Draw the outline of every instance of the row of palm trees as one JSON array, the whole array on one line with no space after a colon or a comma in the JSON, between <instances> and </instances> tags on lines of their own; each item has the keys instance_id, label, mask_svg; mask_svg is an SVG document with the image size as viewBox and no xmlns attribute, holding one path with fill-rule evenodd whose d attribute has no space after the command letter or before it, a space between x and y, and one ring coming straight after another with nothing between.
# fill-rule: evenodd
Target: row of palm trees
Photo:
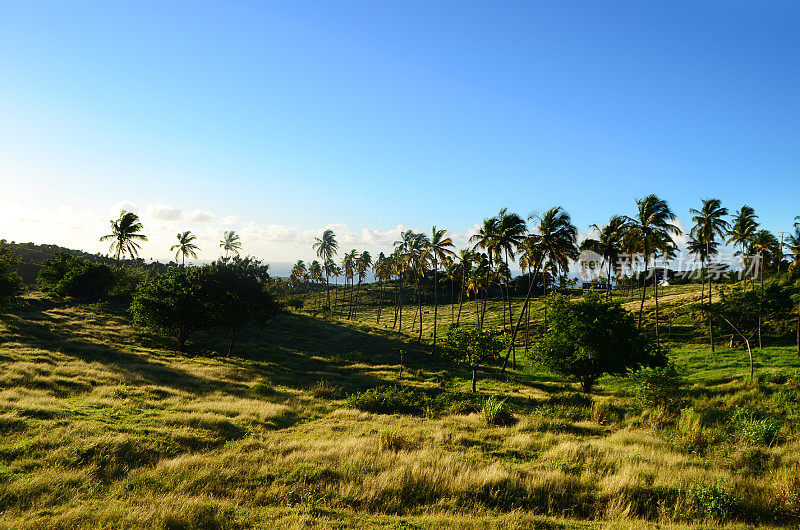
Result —
<instances>
[{"instance_id":1,"label":"row of palm trees","mask_svg":"<svg viewBox=\"0 0 800 530\"><path fill-rule=\"evenodd\" d=\"M410 230L403 232L388 257L381 253L375 261L373 270L380 294L377 320L380 324L385 282L395 279L395 322L402 330L403 283L410 279L416 291L417 310L412 330L419 318L419 340L422 335L422 313L421 279L432 274L434 287L433 348L435 352L437 338L439 277L454 284L457 279L461 285L456 323L460 320L464 296L474 295L478 325L482 327L491 286L499 286L503 311L503 327L510 345L504 361L504 369L510 359L514 365L516 338L520 330L529 328L531 295L538 279L546 289L557 277L564 277L581 250L591 250L601 255L607 268L607 296L612 298L611 281L625 271L618 270L621 255L635 256L644 272L635 276L641 288L637 325L641 328L651 262L657 260L667 263L676 257L678 250L675 237L682 235L675 214L664 199L652 194L637 200L634 215L613 215L605 225L591 224L597 235L577 244L577 231L568 213L558 206L528 218L530 225L518 215L503 209L495 216L486 219L470 239L471 248L464 249L457 255L447 232L434 226L430 235ZM688 250L700 258L704 300L708 283L708 302L712 301L712 281L711 266L722 242L738 247L738 252L747 268L756 260L765 268L778 267L783 256L781 245L771 232L760 229L754 210L745 204L728 222L729 213L718 198L703 199L700 208L691 210L693 226L689 234ZM352 267L348 265L358 255L355 250L345 255L341 269L333 261L339 246L332 230L326 230L313 246L322 261L330 307L330 275L337 276L343 272L352 285ZM516 261L528 277L528 289L519 316L512 313L510 264ZM796 227L796 233L787 240L792 271L800 266L798 251L800 228ZM656 343L660 345L658 272L665 273L656 269L654 285ZM706 315L713 349L714 345L714 328L711 315ZM360 279L355 305L351 304L346 316L352 318L356 312ZM755 282L756 273L751 270L750 279Z\"/></svg>"},{"instance_id":2,"label":"row of palm trees","mask_svg":"<svg viewBox=\"0 0 800 530\"><path fill-rule=\"evenodd\" d=\"M111 233L101 237L99 241L112 241L108 251L114 256L118 263L127 256L131 259L138 257L138 252L141 248L141 241L147 241L147 236L142 233L144 227L137 214L122 210L118 219L110 220ZM197 260L197 253L200 249L194 242L197 238L190 230L177 234L177 243L170 248L170 252L175 252L175 261L181 260L181 264L185 266L185 258L190 257ZM232 253L239 255L242 246L239 235L232 231L225 231L223 238L220 242L220 246L225 252L226 259Z\"/></svg>"}]
</instances>

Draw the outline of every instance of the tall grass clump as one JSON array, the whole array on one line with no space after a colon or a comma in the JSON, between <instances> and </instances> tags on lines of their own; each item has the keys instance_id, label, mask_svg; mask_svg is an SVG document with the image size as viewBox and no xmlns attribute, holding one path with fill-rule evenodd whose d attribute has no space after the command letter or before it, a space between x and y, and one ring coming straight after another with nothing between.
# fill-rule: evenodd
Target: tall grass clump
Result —
<instances>
[{"instance_id":1,"label":"tall grass clump","mask_svg":"<svg viewBox=\"0 0 800 530\"><path fill-rule=\"evenodd\" d=\"M740 437L744 442L755 445L771 445L781 441L781 436L782 422L778 419L769 417L757 410L749 407L741 407L736 410L732 417L732 423Z\"/></svg>"},{"instance_id":2,"label":"tall grass clump","mask_svg":"<svg viewBox=\"0 0 800 530\"><path fill-rule=\"evenodd\" d=\"M507 425L515 422L505 398L501 400L493 396L483 401L479 414L482 420L488 425Z\"/></svg>"}]
</instances>

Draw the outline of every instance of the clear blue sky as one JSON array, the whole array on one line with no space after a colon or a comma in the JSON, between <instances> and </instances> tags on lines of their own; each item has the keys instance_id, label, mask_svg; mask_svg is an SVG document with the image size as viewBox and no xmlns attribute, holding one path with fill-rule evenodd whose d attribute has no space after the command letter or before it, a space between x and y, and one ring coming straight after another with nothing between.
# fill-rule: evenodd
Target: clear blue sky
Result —
<instances>
[{"instance_id":1,"label":"clear blue sky","mask_svg":"<svg viewBox=\"0 0 800 530\"><path fill-rule=\"evenodd\" d=\"M634 199L655 191L685 220L702 197L717 196L731 209L752 204L770 230L788 230L800 209L800 2L675 1L663 2L88 2L0 1L0 179L6 192L0 194L0 238L54 242L96 251L110 213L122 203L138 209L152 236L144 256L166 257L176 230L191 229L201 235L201 245L211 258L222 229L238 229L253 252L267 260L310 259L310 235L330 223L349 234L345 246L380 247L395 239L398 224L428 231L432 223L460 234L504 206L523 214L561 204L569 210L582 230L617 213L632 213Z\"/></svg>"}]
</instances>

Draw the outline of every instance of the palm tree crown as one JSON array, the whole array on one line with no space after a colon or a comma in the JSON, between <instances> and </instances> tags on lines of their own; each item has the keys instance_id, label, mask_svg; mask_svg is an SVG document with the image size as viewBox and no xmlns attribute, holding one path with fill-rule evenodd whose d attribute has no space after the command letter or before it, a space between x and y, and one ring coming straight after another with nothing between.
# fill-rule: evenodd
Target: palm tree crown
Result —
<instances>
[{"instance_id":1,"label":"palm tree crown","mask_svg":"<svg viewBox=\"0 0 800 530\"><path fill-rule=\"evenodd\" d=\"M192 258L197 259L197 251L200 250L198 246L192 243L197 237L189 231L186 231L177 235L178 244L174 245L170 248L170 251L175 251L176 260L177 262L179 256L182 256L182 264L185 265L185 258L190 255Z\"/></svg>"},{"instance_id":2,"label":"palm tree crown","mask_svg":"<svg viewBox=\"0 0 800 530\"><path fill-rule=\"evenodd\" d=\"M138 250L141 248L137 241L146 241L148 237L140 233L143 228L143 226L136 214L122 210L118 219L110 221L112 233L101 237L100 241L112 240L109 250L115 255L117 262L127 254L131 258L138 257Z\"/></svg>"},{"instance_id":3,"label":"palm tree crown","mask_svg":"<svg viewBox=\"0 0 800 530\"><path fill-rule=\"evenodd\" d=\"M220 242L220 246L225 252L227 258L231 251L232 252L239 256L242 245L240 241L239 235L234 232L236 231L225 231L223 239Z\"/></svg>"}]
</instances>

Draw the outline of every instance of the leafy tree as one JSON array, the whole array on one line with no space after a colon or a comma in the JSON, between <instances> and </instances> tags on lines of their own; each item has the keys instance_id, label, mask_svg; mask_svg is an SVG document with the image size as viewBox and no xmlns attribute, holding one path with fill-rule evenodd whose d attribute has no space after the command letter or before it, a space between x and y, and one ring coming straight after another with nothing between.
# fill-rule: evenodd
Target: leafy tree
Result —
<instances>
[{"instance_id":1,"label":"leafy tree","mask_svg":"<svg viewBox=\"0 0 800 530\"><path fill-rule=\"evenodd\" d=\"M192 242L196 240L196 236L189 231L186 231L177 235L178 244L174 245L170 248L170 251L175 251L176 262L178 260L178 256L182 256L182 265L185 266L185 259L187 255L197 260L197 255L196 253L200 248Z\"/></svg>"},{"instance_id":2,"label":"leafy tree","mask_svg":"<svg viewBox=\"0 0 800 530\"><path fill-rule=\"evenodd\" d=\"M118 219L110 221L111 227L111 233L101 237L100 241L111 241L109 251L114 254L118 264L123 257L127 254L131 259L138 256L138 250L141 248L138 242L147 240L147 236L141 233L143 226L136 214L122 210Z\"/></svg>"},{"instance_id":3,"label":"leafy tree","mask_svg":"<svg viewBox=\"0 0 800 530\"><path fill-rule=\"evenodd\" d=\"M788 296L788 291L773 283L769 289L768 305L762 305L763 294L741 288L734 288L729 292L723 291L720 295L721 301L714 303L700 304L701 309L714 315L728 325L733 333L741 338L747 347L750 365L750 378L752 382L754 375L754 363L751 342L752 337L760 332L763 315L777 316L789 310L791 302Z\"/></svg>"},{"instance_id":4,"label":"leafy tree","mask_svg":"<svg viewBox=\"0 0 800 530\"><path fill-rule=\"evenodd\" d=\"M234 232L236 231L225 231L223 239L220 242L220 246L225 252L225 257L228 257L231 252L238 256L242 248L239 235Z\"/></svg>"},{"instance_id":5,"label":"leafy tree","mask_svg":"<svg viewBox=\"0 0 800 530\"><path fill-rule=\"evenodd\" d=\"M478 369L494 361L498 361L504 345L495 332L487 331L471 327L451 326L447 332L445 340L445 349L443 357L457 363L467 366L472 371L472 393L476 392L477 373Z\"/></svg>"},{"instance_id":6,"label":"leafy tree","mask_svg":"<svg viewBox=\"0 0 800 530\"><path fill-rule=\"evenodd\" d=\"M112 268L104 264L94 263L62 251L44 261L38 275L37 282L41 290L48 294L59 296L67 296L90 301L95 301L107 298L118 282L117 276Z\"/></svg>"},{"instance_id":7,"label":"leafy tree","mask_svg":"<svg viewBox=\"0 0 800 530\"><path fill-rule=\"evenodd\" d=\"M318 257L325 263L325 267L327 294L327 301L328 307L331 307L330 300L329 278L332 271L331 267L328 266L329 262L333 263L332 261L338 250L338 244L335 238L335 234L331 229L325 230L320 238L315 238L315 242L313 245L313 249L315 249Z\"/></svg>"},{"instance_id":8,"label":"leafy tree","mask_svg":"<svg viewBox=\"0 0 800 530\"><path fill-rule=\"evenodd\" d=\"M532 353L535 361L555 372L577 379L585 392L590 392L598 378L604 374L623 374L630 370L636 370L642 367L664 365L666 357L649 338L639 332L634 322L634 317L617 303L602 300L598 294L590 293L577 301L572 301L561 295L552 295L550 329L541 341L535 345Z\"/></svg>"},{"instance_id":9,"label":"leafy tree","mask_svg":"<svg viewBox=\"0 0 800 530\"><path fill-rule=\"evenodd\" d=\"M228 333L230 340L227 355L231 354L235 340L243 327L247 325L263 323L271 316L277 312L277 306L272 296L267 290L267 283L269 279L268 266L253 258L236 256L232 259L222 258L199 269L202 288L203 305L207 306L210 312L207 316L212 326L222 328Z\"/></svg>"},{"instance_id":10,"label":"leafy tree","mask_svg":"<svg viewBox=\"0 0 800 530\"><path fill-rule=\"evenodd\" d=\"M10 247L0 243L0 304L12 300L22 292L23 286L23 281L20 275L16 271L16 267L19 261L18 257L14 255Z\"/></svg>"},{"instance_id":11,"label":"leafy tree","mask_svg":"<svg viewBox=\"0 0 800 530\"><path fill-rule=\"evenodd\" d=\"M135 322L153 330L169 334L175 338L181 352L185 351L186 342L192 333L212 324L212 316L205 293L200 268L183 269L171 268L164 274L148 278L139 285L131 306L131 313Z\"/></svg>"}]
</instances>

